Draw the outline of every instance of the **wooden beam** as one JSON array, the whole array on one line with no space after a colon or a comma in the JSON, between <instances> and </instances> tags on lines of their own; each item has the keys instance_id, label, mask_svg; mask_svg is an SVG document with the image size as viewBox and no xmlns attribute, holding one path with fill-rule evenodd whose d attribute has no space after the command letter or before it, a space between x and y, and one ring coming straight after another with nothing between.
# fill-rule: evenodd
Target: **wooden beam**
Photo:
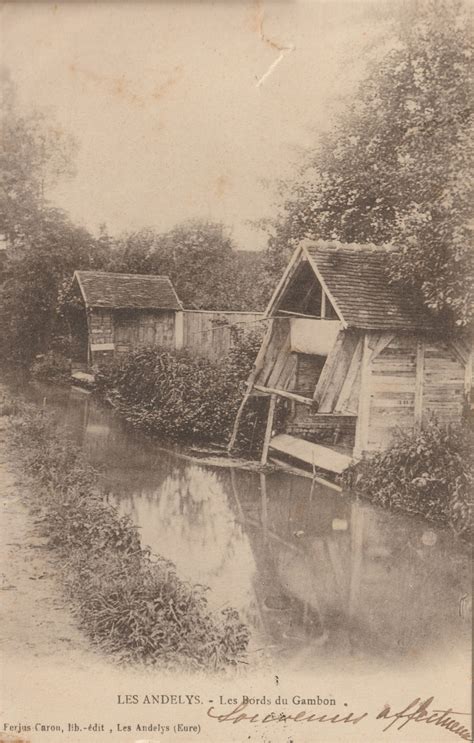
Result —
<instances>
[{"instance_id":1,"label":"wooden beam","mask_svg":"<svg viewBox=\"0 0 474 743\"><path fill-rule=\"evenodd\" d=\"M319 316L307 314L301 312L297 312L279 309L278 312L279 313L286 316L292 316L296 317L312 319L319 320L322 318Z\"/></svg>"},{"instance_id":2,"label":"wooden beam","mask_svg":"<svg viewBox=\"0 0 474 743\"><path fill-rule=\"evenodd\" d=\"M265 349L264 358L261 359L261 367L256 376L255 380L262 384L266 384L274 368L282 347L289 338L290 328L290 320L282 317L279 321L273 317L270 321L272 325L272 334Z\"/></svg>"},{"instance_id":3,"label":"wooden beam","mask_svg":"<svg viewBox=\"0 0 474 743\"><path fill-rule=\"evenodd\" d=\"M425 343L423 339L417 338L416 355L415 387L414 410L414 420L416 429L421 429L423 410L423 396L424 374L424 359Z\"/></svg>"},{"instance_id":4,"label":"wooden beam","mask_svg":"<svg viewBox=\"0 0 474 743\"><path fill-rule=\"evenodd\" d=\"M359 338L357 332L352 331L340 331L328 355L315 389L313 397L318 406L318 411L329 413L333 412L350 367L351 363Z\"/></svg>"},{"instance_id":5,"label":"wooden beam","mask_svg":"<svg viewBox=\"0 0 474 743\"><path fill-rule=\"evenodd\" d=\"M261 457L261 464L266 466L268 457L269 446L272 435L274 415L275 411L276 403L276 395L272 394L270 398L269 410L268 415L264 439L262 452Z\"/></svg>"},{"instance_id":6,"label":"wooden beam","mask_svg":"<svg viewBox=\"0 0 474 743\"><path fill-rule=\"evenodd\" d=\"M282 389L287 390L290 382L292 379L297 366L297 355L294 353L290 353L280 376L280 385Z\"/></svg>"},{"instance_id":7,"label":"wooden beam","mask_svg":"<svg viewBox=\"0 0 474 743\"><path fill-rule=\"evenodd\" d=\"M379 338L378 338L373 347L370 358L370 361L373 361L391 342L395 337L394 333L385 332L380 334Z\"/></svg>"},{"instance_id":8,"label":"wooden beam","mask_svg":"<svg viewBox=\"0 0 474 743\"><path fill-rule=\"evenodd\" d=\"M364 335L363 347L363 351L361 363L361 380L359 397L358 416L355 439L354 456L360 458L367 447L370 411L370 379L371 375L370 368L370 363L371 349L369 345L370 339L369 332Z\"/></svg>"},{"instance_id":9,"label":"wooden beam","mask_svg":"<svg viewBox=\"0 0 474 743\"><path fill-rule=\"evenodd\" d=\"M363 346L363 338L360 337L355 348L349 368L333 412L340 413L344 411L350 399L353 387L359 371L362 358Z\"/></svg>"},{"instance_id":10,"label":"wooden beam","mask_svg":"<svg viewBox=\"0 0 474 743\"><path fill-rule=\"evenodd\" d=\"M313 399L318 405L331 379L334 365L336 359L344 342L344 331L340 331L332 348L329 353L318 380L313 396Z\"/></svg>"},{"instance_id":11,"label":"wooden beam","mask_svg":"<svg viewBox=\"0 0 474 743\"><path fill-rule=\"evenodd\" d=\"M255 390L268 394L273 394L311 406L313 405L313 399L302 396L296 393L281 389L269 387L264 386L255 384L254 387Z\"/></svg>"},{"instance_id":12,"label":"wooden beam","mask_svg":"<svg viewBox=\"0 0 474 743\"><path fill-rule=\"evenodd\" d=\"M467 363L469 359L469 355L472 353L472 349L466 346L462 340L458 338L451 341L451 345L456 354L463 365Z\"/></svg>"},{"instance_id":13,"label":"wooden beam","mask_svg":"<svg viewBox=\"0 0 474 743\"><path fill-rule=\"evenodd\" d=\"M283 370L288 360L291 350L291 345L290 330L289 328L288 333L281 346L275 363L268 377L267 383L269 387L278 387Z\"/></svg>"},{"instance_id":14,"label":"wooden beam","mask_svg":"<svg viewBox=\"0 0 474 743\"><path fill-rule=\"evenodd\" d=\"M288 285L298 265L298 260L302 253L302 248L300 245L294 252L286 269L271 298L264 313L264 317L270 317L272 313L274 313L278 306L281 297Z\"/></svg>"}]
</instances>

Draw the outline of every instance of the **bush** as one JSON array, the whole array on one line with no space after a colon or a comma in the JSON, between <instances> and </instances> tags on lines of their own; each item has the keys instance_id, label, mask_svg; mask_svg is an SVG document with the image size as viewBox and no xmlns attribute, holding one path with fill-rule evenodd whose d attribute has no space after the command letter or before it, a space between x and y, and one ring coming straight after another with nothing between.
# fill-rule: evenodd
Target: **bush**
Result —
<instances>
[{"instance_id":1,"label":"bush","mask_svg":"<svg viewBox=\"0 0 474 743\"><path fill-rule=\"evenodd\" d=\"M181 440L197 440L205 442L228 442L246 381L256 356L261 339L258 333L244 333L238 330L235 334L233 346L227 357L217 362L195 356L186 351L173 351L156 348L141 349L133 352L121 361L98 372L96 378L98 393L110 399L129 422L148 433ZM242 431L241 446L259 438L262 422L261 405L249 410Z\"/></svg>"},{"instance_id":2,"label":"bush","mask_svg":"<svg viewBox=\"0 0 474 743\"><path fill-rule=\"evenodd\" d=\"M192 585L180 578L173 563L141 547L137 529L128 518L119 516L116 508L107 502L97 486L97 476L79 448L72 446L63 432L55 430L54 419L25 405L11 423L11 444L33 482L32 504L40 513L40 520L51 544L60 554L60 570L82 626L94 643L115 654L122 660L141 662L185 670L221 670L237 664L245 654L249 637L247 629L233 608L214 613L208 607L205 587Z\"/></svg>"},{"instance_id":3,"label":"bush","mask_svg":"<svg viewBox=\"0 0 474 743\"><path fill-rule=\"evenodd\" d=\"M467 426L443 426L432 419L420 432L400 432L391 448L353 465L344 472L343 480L346 485L354 487L372 501L382 506L415 514L421 514L428 519L450 525L459 535L472 535L472 496L474 483L472 433Z\"/></svg>"},{"instance_id":4,"label":"bush","mask_svg":"<svg viewBox=\"0 0 474 743\"><path fill-rule=\"evenodd\" d=\"M39 380L52 383L61 384L69 383L71 375L71 361L59 352L53 351L49 351L47 354L37 356L31 367L31 373L33 377Z\"/></svg>"}]
</instances>

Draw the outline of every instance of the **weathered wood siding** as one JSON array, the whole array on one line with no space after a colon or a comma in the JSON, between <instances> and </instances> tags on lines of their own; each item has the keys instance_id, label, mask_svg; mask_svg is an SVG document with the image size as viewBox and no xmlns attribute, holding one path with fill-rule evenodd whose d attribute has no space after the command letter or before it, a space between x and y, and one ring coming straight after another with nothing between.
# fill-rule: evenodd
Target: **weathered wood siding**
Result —
<instances>
[{"instance_id":1,"label":"weathered wood siding","mask_svg":"<svg viewBox=\"0 0 474 743\"><path fill-rule=\"evenodd\" d=\"M114 332L115 352L116 356L124 355L135 349L148 346L161 347L173 349L175 345L175 311L143 310L129 311L117 310L114 313Z\"/></svg>"},{"instance_id":2,"label":"weathered wood siding","mask_svg":"<svg viewBox=\"0 0 474 743\"><path fill-rule=\"evenodd\" d=\"M221 358L227 354L232 344L232 338L231 327L263 330L265 326L262 313L213 311L201 311L185 310L183 314L184 327L183 332L183 346L192 353L203 356L213 360Z\"/></svg>"},{"instance_id":3,"label":"weathered wood siding","mask_svg":"<svg viewBox=\"0 0 474 743\"><path fill-rule=\"evenodd\" d=\"M114 331L113 316L111 310L93 308L89 314L89 325L90 341L91 345L109 344L114 342Z\"/></svg>"},{"instance_id":4,"label":"weathered wood siding","mask_svg":"<svg viewBox=\"0 0 474 743\"><path fill-rule=\"evenodd\" d=\"M369 363L370 376L368 393L370 397L367 450L373 450L384 448L391 442L395 428L400 427L406 430L414 427L415 391L417 340L413 335L395 337L386 348Z\"/></svg>"},{"instance_id":5,"label":"weathered wood siding","mask_svg":"<svg viewBox=\"0 0 474 743\"><path fill-rule=\"evenodd\" d=\"M277 383L279 377L281 368L291 355L290 336L290 319L274 318L272 323L271 334L266 350L264 360L255 382L260 385L267 386L276 379ZM279 367L276 368L277 362Z\"/></svg>"},{"instance_id":6,"label":"weathered wood siding","mask_svg":"<svg viewBox=\"0 0 474 743\"><path fill-rule=\"evenodd\" d=\"M426 342L424 350L423 417L424 421L433 413L441 423L459 422L462 412L464 396L464 367L452 347L446 342L433 344Z\"/></svg>"},{"instance_id":7,"label":"weathered wood siding","mask_svg":"<svg viewBox=\"0 0 474 743\"><path fill-rule=\"evenodd\" d=\"M386 448L390 443L397 428L405 430L413 429L417 422L416 409L420 411L420 422L434 415L441 423L459 422L462 414L465 370L463 365L448 342L430 341L411 335L398 335L369 363L369 420L366 450L374 450Z\"/></svg>"},{"instance_id":8,"label":"weathered wood siding","mask_svg":"<svg viewBox=\"0 0 474 743\"><path fill-rule=\"evenodd\" d=\"M114 327L112 310L95 308L88 312L88 326L90 350L89 358L89 362L95 365L103 365L109 363L113 360L114 354L113 346L114 340Z\"/></svg>"}]
</instances>

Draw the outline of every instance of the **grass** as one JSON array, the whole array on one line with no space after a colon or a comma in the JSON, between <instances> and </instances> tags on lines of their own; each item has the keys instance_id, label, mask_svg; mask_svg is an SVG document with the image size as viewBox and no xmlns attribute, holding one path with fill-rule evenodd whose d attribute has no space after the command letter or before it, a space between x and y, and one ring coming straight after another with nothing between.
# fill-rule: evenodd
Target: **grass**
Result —
<instances>
[{"instance_id":1,"label":"grass","mask_svg":"<svg viewBox=\"0 0 474 743\"><path fill-rule=\"evenodd\" d=\"M10 420L11 449L30 479L30 505L39 515L39 520L51 546L59 556L60 573L80 624L93 643L122 661L155 664L167 669L224 671L244 661L250 633L235 609L227 608L216 613L208 607L205 587L191 584L179 578L173 563L141 547L138 530L128 518L120 515L114 506L106 502L98 484L97 472L87 463L81 450L70 443L52 415L31 406L22 405L12 409Z\"/></svg>"}]
</instances>

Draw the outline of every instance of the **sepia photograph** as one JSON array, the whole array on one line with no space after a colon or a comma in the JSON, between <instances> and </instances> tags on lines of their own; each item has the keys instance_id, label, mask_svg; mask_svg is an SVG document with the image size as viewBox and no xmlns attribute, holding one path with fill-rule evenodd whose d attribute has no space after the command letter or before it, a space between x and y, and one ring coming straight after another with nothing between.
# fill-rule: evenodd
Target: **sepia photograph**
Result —
<instances>
[{"instance_id":1,"label":"sepia photograph","mask_svg":"<svg viewBox=\"0 0 474 743\"><path fill-rule=\"evenodd\" d=\"M443 743L472 740L472 570L474 466L473 320L474 272L473 3L467 0L3 0L0 14L0 743Z\"/></svg>"}]
</instances>

